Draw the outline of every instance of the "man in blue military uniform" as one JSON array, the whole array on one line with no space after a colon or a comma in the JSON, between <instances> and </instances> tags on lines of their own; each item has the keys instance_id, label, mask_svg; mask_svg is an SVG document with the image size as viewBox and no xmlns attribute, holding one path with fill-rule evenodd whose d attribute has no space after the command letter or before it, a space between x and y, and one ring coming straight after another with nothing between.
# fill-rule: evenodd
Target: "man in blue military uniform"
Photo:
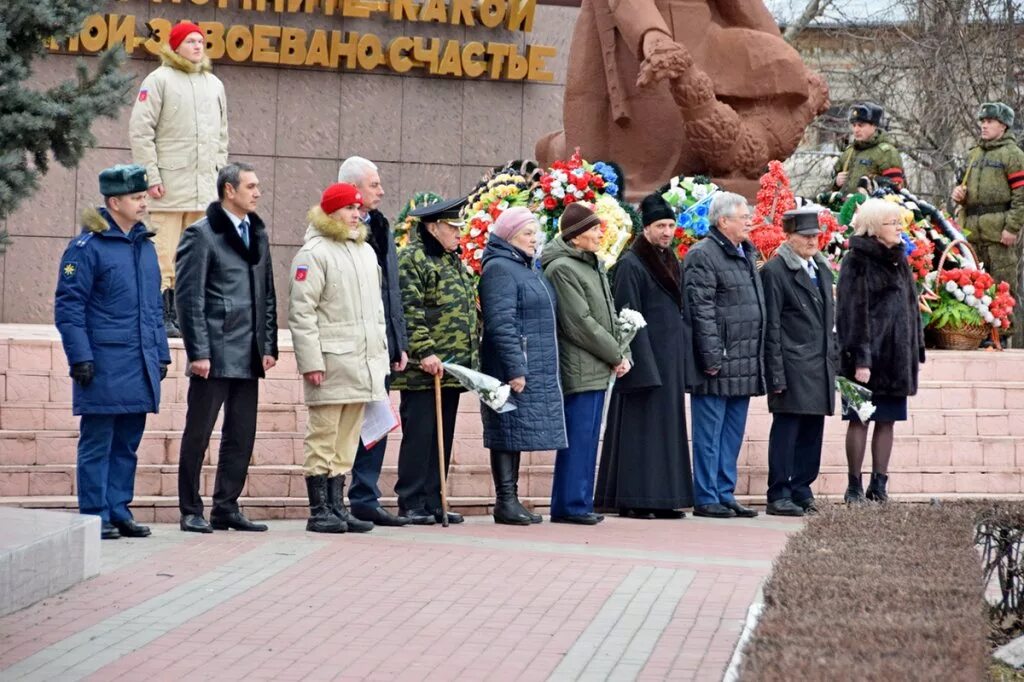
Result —
<instances>
[{"instance_id":1,"label":"man in blue military uniform","mask_svg":"<svg viewBox=\"0 0 1024 682\"><path fill-rule=\"evenodd\" d=\"M151 230L144 224L148 183L145 169L136 165L119 165L100 172L99 181L104 206L86 209L82 217L82 233L70 242L61 260L55 299L55 322L61 336L73 381L73 414L81 416L77 461L77 487L80 513L102 517L102 539L149 536L150 529L135 522L128 507L133 497L137 452L144 430L147 412L159 412L160 384L171 361L166 336L160 292L160 273Z\"/></svg>"}]
</instances>

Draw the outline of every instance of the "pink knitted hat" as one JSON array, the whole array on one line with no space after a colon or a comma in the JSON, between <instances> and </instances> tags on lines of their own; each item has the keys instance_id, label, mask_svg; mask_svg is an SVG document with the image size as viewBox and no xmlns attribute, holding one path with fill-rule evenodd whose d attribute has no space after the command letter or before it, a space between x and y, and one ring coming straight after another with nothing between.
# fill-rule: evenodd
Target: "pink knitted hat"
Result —
<instances>
[{"instance_id":1,"label":"pink knitted hat","mask_svg":"<svg viewBox=\"0 0 1024 682\"><path fill-rule=\"evenodd\" d=\"M513 237L532 222L536 222L536 218L530 210L524 207L512 207L502 212L490 228L490 233L497 236L506 241L510 240Z\"/></svg>"}]
</instances>

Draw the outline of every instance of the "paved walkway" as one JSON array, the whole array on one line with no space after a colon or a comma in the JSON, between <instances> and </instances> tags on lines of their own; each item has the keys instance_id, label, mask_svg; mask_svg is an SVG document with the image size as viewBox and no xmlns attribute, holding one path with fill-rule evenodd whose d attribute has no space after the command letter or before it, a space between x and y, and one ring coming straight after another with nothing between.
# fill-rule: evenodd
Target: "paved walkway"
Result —
<instances>
[{"instance_id":1,"label":"paved walkway","mask_svg":"<svg viewBox=\"0 0 1024 682\"><path fill-rule=\"evenodd\" d=\"M610 517L598 527L583 528L547 523L532 527L498 527L488 518L471 518L464 526L379 529L364 535L321 536L304 532L304 521L272 521L269 533L184 534L174 526L157 525L150 539L105 541L101 576L0 620L0 680L489 680L720 680L733 654L749 608L788 534L800 528L799 522L762 517L752 520L637 521Z\"/></svg>"}]
</instances>

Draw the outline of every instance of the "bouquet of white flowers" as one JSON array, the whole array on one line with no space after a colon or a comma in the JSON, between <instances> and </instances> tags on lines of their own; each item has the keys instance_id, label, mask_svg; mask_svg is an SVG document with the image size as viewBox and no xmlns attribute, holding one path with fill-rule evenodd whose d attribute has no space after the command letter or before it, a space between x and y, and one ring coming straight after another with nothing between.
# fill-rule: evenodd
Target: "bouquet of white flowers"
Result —
<instances>
[{"instance_id":1,"label":"bouquet of white flowers","mask_svg":"<svg viewBox=\"0 0 1024 682\"><path fill-rule=\"evenodd\" d=\"M836 385L843 399L842 407L844 415L851 410L855 412L861 423L867 423L875 411L876 407L871 401L872 391L861 385L851 381L844 377L838 376L836 380Z\"/></svg>"},{"instance_id":2,"label":"bouquet of white flowers","mask_svg":"<svg viewBox=\"0 0 1024 682\"><path fill-rule=\"evenodd\" d=\"M491 376L455 363L443 362L444 370L456 378L463 387L477 395L480 400L491 409L498 413L503 413L518 409L509 400L511 390L509 385L503 384L497 379Z\"/></svg>"},{"instance_id":3,"label":"bouquet of white flowers","mask_svg":"<svg viewBox=\"0 0 1024 682\"><path fill-rule=\"evenodd\" d=\"M641 313L625 306L617 315L619 349L621 353L627 349L639 330L647 326L647 322ZM602 433L606 422L611 396L616 378L614 370L610 374L609 384L606 391L602 417Z\"/></svg>"}]
</instances>

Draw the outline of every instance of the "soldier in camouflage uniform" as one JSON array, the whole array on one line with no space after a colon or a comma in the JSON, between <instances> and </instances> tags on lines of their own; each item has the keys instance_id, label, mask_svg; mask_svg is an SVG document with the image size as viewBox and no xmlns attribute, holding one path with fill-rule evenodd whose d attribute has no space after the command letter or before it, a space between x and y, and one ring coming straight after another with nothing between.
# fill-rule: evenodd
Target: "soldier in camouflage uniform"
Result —
<instances>
[{"instance_id":1,"label":"soldier in camouflage uniform","mask_svg":"<svg viewBox=\"0 0 1024 682\"><path fill-rule=\"evenodd\" d=\"M878 128L885 110L873 103L863 103L852 106L849 115L853 140L837 161L835 167L835 174L831 190L837 190L844 195L855 192L861 179L866 176L872 179L879 177L886 179L899 189L905 185L905 179L900 153L886 132Z\"/></svg>"},{"instance_id":2,"label":"soldier in camouflage uniform","mask_svg":"<svg viewBox=\"0 0 1024 682\"><path fill-rule=\"evenodd\" d=\"M1002 102L981 104L978 114L980 125L980 142L970 151L964 176L952 193L952 199L963 206L960 218L970 242L988 271L997 280L1005 280L1010 284L1012 296L1018 298L1020 247L1018 241L1018 235L1024 222L1024 153L1017 144L1015 136L1009 130L1014 120L1014 111ZM1024 336L1018 323L1014 336L1014 346L1021 347Z\"/></svg>"},{"instance_id":3,"label":"soldier in camouflage uniform","mask_svg":"<svg viewBox=\"0 0 1024 682\"><path fill-rule=\"evenodd\" d=\"M460 210L467 202L464 198L435 203L409 213L420 219L418 230L419 240L411 242L399 252L399 277L409 341L410 364L404 373L396 375L391 387L401 392L400 409L403 436L399 456L396 490L400 514L409 517L413 524L428 525L442 521L433 376L442 375L441 401L446 470L450 463L456 416L462 387L455 379L444 375L441 362L451 362L477 369L479 346L477 328L476 283L459 258ZM464 519L458 514L449 512L450 523L461 523Z\"/></svg>"}]
</instances>

